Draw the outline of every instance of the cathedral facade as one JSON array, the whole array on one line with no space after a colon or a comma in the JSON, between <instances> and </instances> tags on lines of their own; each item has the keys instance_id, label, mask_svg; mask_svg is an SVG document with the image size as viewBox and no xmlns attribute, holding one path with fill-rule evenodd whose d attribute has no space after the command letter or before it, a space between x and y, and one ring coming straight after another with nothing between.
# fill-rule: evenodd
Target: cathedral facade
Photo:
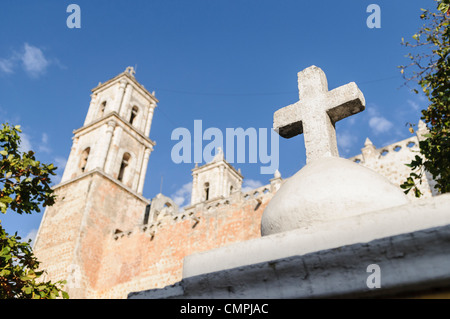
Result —
<instances>
[{"instance_id":1,"label":"cathedral facade","mask_svg":"<svg viewBox=\"0 0 450 319\"><path fill-rule=\"evenodd\" d=\"M67 280L65 289L72 298L126 298L129 292L165 287L181 280L184 256L255 238L261 237L261 217L265 208L284 181L278 170L267 185L242 193L243 175L225 160L222 152L218 152L212 161L202 166L193 168L191 204L181 210L172 199L159 193L151 200L142 196L149 158L156 144L149 137L154 113L158 100L135 79L133 68L129 67L122 73L93 89L87 115L82 127L74 131L73 143L61 183L54 187L58 202L45 210L34 246L35 253L46 273L46 280ZM417 134L403 141L378 149L367 139L361 154L350 159L372 169L388 178L393 184L400 185L409 173L406 165L417 153L420 136L426 132L426 126L420 122ZM433 182L429 176L424 176L421 190L425 197L434 196Z\"/></svg>"}]
</instances>

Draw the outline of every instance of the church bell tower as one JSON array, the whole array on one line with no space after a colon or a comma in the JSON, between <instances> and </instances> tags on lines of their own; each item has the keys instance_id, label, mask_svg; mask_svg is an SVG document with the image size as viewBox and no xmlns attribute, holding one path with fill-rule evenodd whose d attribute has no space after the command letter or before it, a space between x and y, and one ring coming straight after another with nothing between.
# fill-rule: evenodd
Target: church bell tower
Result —
<instances>
[{"instance_id":1,"label":"church bell tower","mask_svg":"<svg viewBox=\"0 0 450 319\"><path fill-rule=\"evenodd\" d=\"M98 86L92 90L91 101L83 127L74 131L73 144L64 174L62 178L62 183L93 170L99 170L121 182L125 186L142 195L142 193L148 160L155 144L148 138L150 131L154 110L158 100L135 80L133 67L128 67L126 71L112 79Z\"/></svg>"},{"instance_id":2,"label":"church bell tower","mask_svg":"<svg viewBox=\"0 0 450 319\"><path fill-rule=\"evenodd\" d=\"M128 229L141 222L148 202L142 195L149 157L155 145L149 137L153 116L158 100L139 83L135 80L135 70L129 66L124 72L93 89L90 104L83 126L74 131L73 143L61 182L54 189L57 196L57 203L45 210L34 246L35 253L43 269L46 269L50 280L66 280L67 284L65 288L71 297L80 298L95 297L96 283L100 274L108 271L98 271L104 266L101 262L105 241L109 240L117 229Z\"/></svg>"}]
</instances>

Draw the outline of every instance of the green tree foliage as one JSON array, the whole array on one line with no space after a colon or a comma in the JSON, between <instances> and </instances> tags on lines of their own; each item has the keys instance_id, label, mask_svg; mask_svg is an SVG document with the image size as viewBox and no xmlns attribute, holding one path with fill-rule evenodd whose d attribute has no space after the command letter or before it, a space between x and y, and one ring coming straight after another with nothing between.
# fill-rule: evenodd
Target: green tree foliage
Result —
<instances>
[{"instance_id":1,"label":"green tree foliage","mask_svg":"<svg viewBox=\"0 0 450 319\"><path fill-rule=\"evenodd\" d=\"M10 237L0 225L0 298L41 299L54 299L58 297L68 298L67 292L61 291L62 281L54 283L47 281L42 281L41 277L45 272L38 270L39 263L33 254L29 243L21 242L17 234Z\"/></svg>"},{"instance_id":2,"label":"green tree foliage","mask_svg":"<svg viewBox=\"0 0 450 319\"><path fill-rule=\"evenodd\" d=\"M34 153L30 151L23 153L19 150L21 130L19 126L12 127L8 124L2 124L0 132L0 210L4 215L8 209L20 214L25 213L30 214L34 211L40 212L40 205L46 206L53 205L55 201L55 196L50 186L51 182L50 175L55 175L56 166L43 164L35 159ZM43 281L41 276L45 273L39 270L39 263L32 252L30 243L21 242L17 234L11 236L6 233L0 222L0 298L21 298L25 299L32 298L55 298L59 297L68 298L67 292L62 291L63 280L55 283Z\"/></svg>"},{"instance_id":3,"label":"green tree foliage","mask_svg":"<svg viewBox=\"0 0 450 319\"><path fill-rule=\"evenodd\" d=\"M42 164L36 160L32 151L24 153L19 151L20 139L19 134L21 131L19 126L13 127L3 123L0 132L0 184L2 187L0 194L0 211L5 214L8 208L9 208L20 214L25 213L31 214L34 211L40 212L40 203L44 206L53 205L55 200L50 184L50 175L55 175L53 164L48 165Z\"/></svg>"},{"instance_id":4,"label":"green tree foliage","mask_svg":"<svg viewBox=\"0 0 450 319\"><path fill-rule=\"evenodd\" d=\"M417 185L427 170L436 182L436 189L441 193L450 192L450 141L449 137L450 123L450 54L450 30L449 26L450 0L436 0L437 10L432 11L423 9L420 18L425 22L418 32L413 35L414 42L410 43L402 40L402 44L420 52L407 55L411 62L408 66L400 66L401 72L407 81L416 81L420 86L430 102L429 106L423 110L421 119L425 122L430 132L424 135L425 139L419 142L420 153L424 156L416 156L412 162L406 165L412 168L411 174L401 186L407 194L412 189L415 193L416 198L422 195ZM413 72L408 78L405 74L406 69ZM419 90L413 89L416 94ZM414 132L411 125L410 131Z\"/></svg>"}]
</instances>

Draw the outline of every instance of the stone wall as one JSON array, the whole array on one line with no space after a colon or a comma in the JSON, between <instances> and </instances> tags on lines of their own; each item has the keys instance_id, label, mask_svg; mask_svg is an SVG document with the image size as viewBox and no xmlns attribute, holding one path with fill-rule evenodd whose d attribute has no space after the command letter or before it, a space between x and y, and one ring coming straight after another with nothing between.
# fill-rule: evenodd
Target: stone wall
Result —
<instances>
[{"instance_id":1,"label":"stone wall","mask_svg":"<svg viewBox=\"0 0 450 319\"><path fill-rule=\"evenodd\" d=\"M76 179L64 184L60 184L55 191L58 197L56 204L51 207L47 208L39 231L34 250L38 260L42 261L41 268L48 270L50 280L67 280L67 291L72 298L79 298L88 297L90 293L99 289L98 281L109 274L102 273L104 255L108 247L108 241L119 228L129 229L142 222L142 216L149 201L139 195L116 180L100 171L96 170L82 175Z\"/></svg>"},{"instance_id":2,"label":"stone wall","mask_svg":"<svg viewBox=\"0 0 450 319\"><path fill-rule=\"evenodd\" d=\"M174 214L160 214L156 220L146 225L137 225L131 229L112 234L105 241L105 247L95 291L88 298L125 298L129 292L153 288L160 288L174 283L181 280L184 257L194 253L204 251L247 240L260 237L260 226L262 213L274 193L266 191L264 194L264 189L270 189L270 185L266 185L256 194L253 190L251 196L244 200L244 194L236 193L233 197L218 199L200 204Z\"/></svg>"},{"instance_id":3,"label":"stone wall","mask_svg":"<svg viewBox=\"0 0 450 319\"><path fill-rule=\"evenodd\" d=\"M41 268L46 270L47 274L44 279L55 281L67 279L68 274L68 270L73 262L73 256L82 221L83 212L86 205L86 197L89 191L91 180L88 176L83 176L71 183L63 184L55 189L55 193L57 199L54 205L46 208L34 245L33 249L36 256L41 263Z\"/></svg>"}]
</instances>

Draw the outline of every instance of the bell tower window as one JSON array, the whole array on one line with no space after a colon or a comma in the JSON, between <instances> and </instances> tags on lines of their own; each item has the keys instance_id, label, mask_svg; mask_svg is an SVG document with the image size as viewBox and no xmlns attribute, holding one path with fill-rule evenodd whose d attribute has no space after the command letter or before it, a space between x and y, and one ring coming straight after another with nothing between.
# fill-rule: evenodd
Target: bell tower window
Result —
<instances>
[{"instance_id":1,"label":"bell tower window","mask_svg":"<svg viewBox=\"0 0 450 319\"><path fill-rule=\"evenodd\" d=\"M209 199L209 196L210 186L208 182L206 183L205 183L204 187L205 201Z\"/></svg>"},{"instance_id":2,"label":"bell tower window","mask_svg":"<svg viewBox=\"0 0 450 319\"><path fill-rule=\"evenodd\" d=\"M100 106L100 113L99 111L100 117L103 117L106 107L107 102L105 101L103 101Z\"/></svg>"},{"instance_id":3,"label":"bell tower window","mask_svg":"<svg viewBox=\"0 0 450 319\"><path fill-rule=\"evenodd\" d=\"M137 116L138 112L138 108L136 106L132 106L134 107L132 108L129 122L130 124L134 124L133 123L135 120Z\"/></svg>"},{"instance_id":4,"label":"bell tower window","mask_svg":"<svg viewBox=\"0 0 450 319\"><path fill-rule=\"evenodd\" d=\"M118 176L118 180L122 182L125 175L127 168L129 164L129 161L131 157L129 153L125 153L123 156L119 172Z\"/></svg>"},{"instance_id":5,"label":"bell tower window","mask_svg":"<svg viewBox=\"0 0 450 319\"><path fill-rule=\"evenodd\" d=\"M80 164L80 169L82 173L85 172L86 166L87 164L90 151L90 147L88 147L82 152Z\"/></svg>"}]
</instances>

